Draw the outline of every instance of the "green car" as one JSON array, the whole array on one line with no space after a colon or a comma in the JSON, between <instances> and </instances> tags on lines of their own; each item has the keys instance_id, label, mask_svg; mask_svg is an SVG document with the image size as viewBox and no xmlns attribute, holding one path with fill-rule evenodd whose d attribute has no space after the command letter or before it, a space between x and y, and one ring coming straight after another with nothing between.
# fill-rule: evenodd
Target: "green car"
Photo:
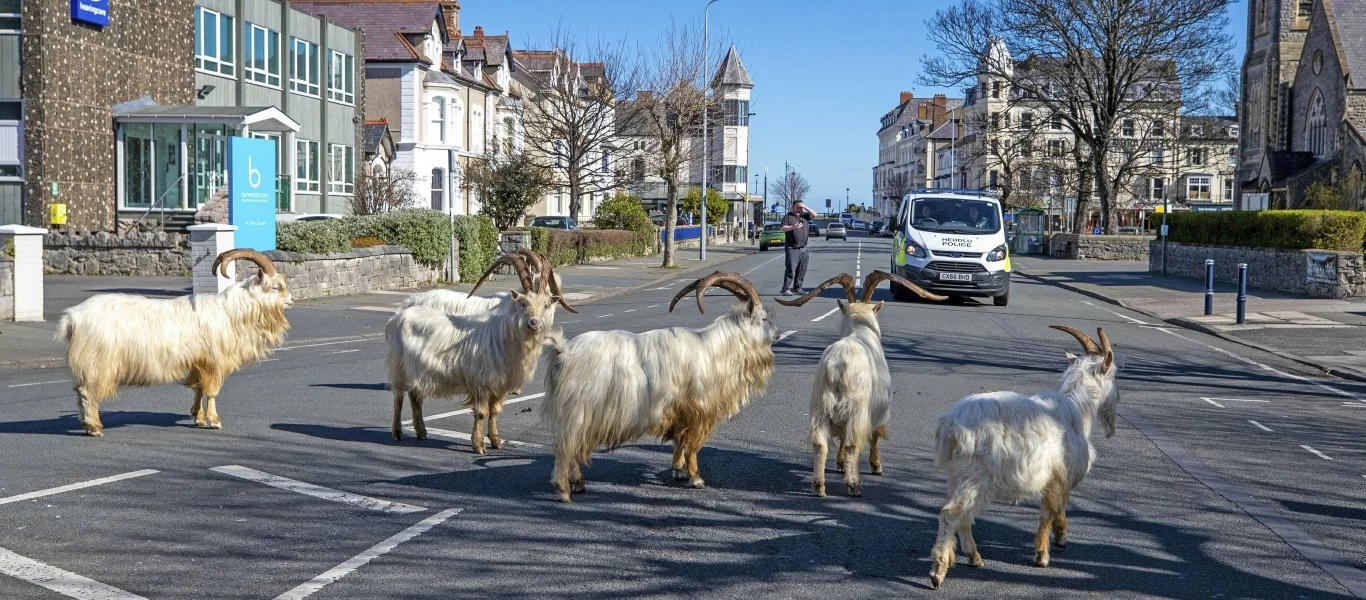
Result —
<instances>
[{"instance_id":1,"label":"green car","mask_svg":"<svg viewBox=\"0 0 1366 600\"><path fill-rule=\"evenodd\" d=\"M770 245L774 245L781 246L785 241L786 234L781 229L781 224L776 222L771 222L764 225L758 241L760 251L766 251Z\"/></svg>"}]
</instances>

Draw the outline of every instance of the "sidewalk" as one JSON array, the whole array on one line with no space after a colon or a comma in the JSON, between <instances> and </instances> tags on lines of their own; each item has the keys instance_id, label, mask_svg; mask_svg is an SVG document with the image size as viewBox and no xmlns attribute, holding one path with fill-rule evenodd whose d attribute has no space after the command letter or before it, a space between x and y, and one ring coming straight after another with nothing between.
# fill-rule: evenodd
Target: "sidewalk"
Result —
<instances>
[{"instance_id":1,"label":"sidewalk","mask_svg":"<svg viewBox=\"0 0 1366 600\"><path fill-rule=\"evenodd\" d=\"M47 276L45 280L45 321L37 323L0 323L0 369L64 367L64 346L53 340L58 320L63 311L98 293L130 293L155 298L166 298L190 294L190 282L188 277L103 277ZM699 261L696 247L678 251L677 268L667 269L660 267L662 256L635 257L556 268L567 300L572 304L580 304L645 288L662 285L687 277L699 277L725 263L757 251L757 246L738 242L707 246L707 261ZM391 314L406 293L414 290L400 290L387 292L313 299L296 303L289 313L300 315L290 321L313 321L330 319L329 315L312 315L309 311L348 309ZM492 275L480 289L480 296L520 285L513 275ZM449 286L457 291L470 291L474 281ZM317 339L290 338L291 344L325 341L334 338Z\"/></svg>"},{"instance_id":2,"label":"sidewalk","mask_svg":"<svg viewBox=\"0 0 1366 600\"><path fill-rule=\"evenodd\" d=\"M1142 313L1160 321L1203 332L1237 343L1276 354L1345 378L1366 381L1366 299L1340 300L1310 298L1278 292L1248 288L1245 324L1236 324L1236 285L1217 283L1215 289L1214 315L1204 316L1204 281L1150 274L1146 261L1080 261L1031 256L1016 256L1011 259L1016 273Z\"/></svg>"}]
</instances>

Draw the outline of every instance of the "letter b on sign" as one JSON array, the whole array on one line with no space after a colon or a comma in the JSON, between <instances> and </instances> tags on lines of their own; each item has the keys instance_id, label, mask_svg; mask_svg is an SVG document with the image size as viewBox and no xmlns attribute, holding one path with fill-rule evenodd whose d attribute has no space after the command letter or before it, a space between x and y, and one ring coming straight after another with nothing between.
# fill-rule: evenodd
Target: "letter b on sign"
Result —
<instances>
[{"instance_id":1,"label":"letter b on sign","mask_svg":"<svg viewBox=\"0 0 1366 600\"><path fill-rule=\"evenodd\" d=\"M248 248L263 252L275 249L276 237L276 144L273 140L238 137L234 136L228 139L228 161L229 223L238 226L235 238L237 248Z\"/></svg>"}]
</instances>

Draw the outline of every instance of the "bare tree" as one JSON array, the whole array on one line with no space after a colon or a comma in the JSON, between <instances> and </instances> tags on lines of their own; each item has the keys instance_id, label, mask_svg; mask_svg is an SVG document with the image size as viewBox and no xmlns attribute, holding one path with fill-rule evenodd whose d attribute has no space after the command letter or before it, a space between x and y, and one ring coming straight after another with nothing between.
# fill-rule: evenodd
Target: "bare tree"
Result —
<instances>
[{"instance_id":1,"label":"bare tree","mask_svg":"<svg viewBox=\"0 0 1366 600\"><path fill-rule=\"evenodd\" d=\"M621 44L613 45L600 43L590 52L593 62L576 62L575 45L562 33L556 33L550 50L522 53L523 62L530 62L531 98L521 105L520 117L530 157L553 173L569 190L569 210L571 218L578 220L584 195L614 191L619 180L626 176L626 149L617 144L617 104L620 99L633 97L641 84L641 66Z\"/></svg>"},{"instance_id":2,"label":"bare tree","mask_svg":"<svg viewBox=\"0 0 1366 600\"><path fill-rule=\"evenodd\" d=\"M899 210L902 199L916 188L915 181L911 176L904 172L896 172L887 176L883 185L878 191L883 197L892 200L893 215Z\"/></svg>"},{"instance_id":3,"label":"bare tree","mask_svg":"<svg viewBox=\"0 0 1366 600\"><path fill-rule=\"evenodd\" d=\"M415 198L413 191L417 178L414 171L391 166L387 171L373 172L369 169L359 169L356 175L351 203L352 214L361 215L369 215L385 213L393 210L410 206Z\"/></svg>"},{"instance_id":4,"label":"bare tree","mask_svg":"<svg viewBox=\"0 0 1366 600\"><path fill-rule=\"evenodd\" d=\"M499 150L500 145L496 139L488 147L482 159L471 161L464 169L464 179L466 190L475 193L482 203L481 213L493 219L500 230L507 230L519 224L526 215L528 208L538 202L543 195L554 187L554 177L549 169L532 161L527 153L502 154Z\"/></svg>"},{"instance_id":5,"label":"bare tree","mask_svg":"<svg viewBox=\"0 0 1366 600\"><path fill-rule=\"evenodd\" d=\"M1028 98L1051 113L1059 114L1078 144L1089 149L1091 177L1079 180L1079 191L1085 193L1093 186L1101 204L1102 221L1107 233L1115 232L1114 205L1118 192L1112 154L1120 150L1116 134L1123 121L1160 108L1174 117L1180 113L1183 89L1193 93L1219 72L1231 42L1226 30L1229 0L964 0L938 12L926 23L941 55L922 58L922 79L928 84L951 86L985 75L1008 83L1008 93ZM1017 62L1004 50L1026 58ZM1083 207L1085 196L1078 197L1078 206Z\"/></svg>"},{"instance_id":6,"label":"bare tree","mask_svg":"<svg viewBox=\"0 0 1366 600\"><path fill-rule=\"evenodd\" d=\"M790 207L794 203L798 201L805 201L810 191L810 185L806 178L796 170L789 170L780 178L769 185L769 191L784 208Z\"/></svg>"},{"instance_id":7,"label":"bare tree","mask_svg":"<svg viewBox=\"0 0 1366 600\"><path fill-rule=\"evenodd\" d=\"M662 263L666 267L676 266L674 231L677 219L680 185L686 182L692 162L701 158L700 144L695 144L694 139L700 135L704 111L713 109L716 101L706 93L707 77L711 70L705 61L701 35L694 27L674 24L662 36L657 46L649 56L642 88L633 101L618 112L618 128L649 139L640 158L645 162L647 171L663 180L667 191L666 232Z\"/></svg>"}]
</instances>

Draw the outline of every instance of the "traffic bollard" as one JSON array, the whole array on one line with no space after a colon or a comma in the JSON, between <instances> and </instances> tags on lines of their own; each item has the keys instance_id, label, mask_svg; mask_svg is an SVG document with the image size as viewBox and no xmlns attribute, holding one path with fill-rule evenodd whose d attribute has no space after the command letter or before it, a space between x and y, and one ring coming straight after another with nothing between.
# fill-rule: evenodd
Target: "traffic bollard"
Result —
<instances>
[{"instance_id":1,"label":"traffic bollard","mask_svg":"<svg viewBox=\"0 0 1366 600\"><path fill-rule=\"evenodd\" d=\"M1247 263L1238 263L1238 283L1236 317L1236 324L1245 324L1246 293L1247 294Z\"/></svg>"},{"instance_id":2,"label":"traffic bollard","mask_svg":"<svg viewBox=\"0 0 1366 600\"><path fill-rule=\"evenodd\" d=\"M1206 273L1206 287L1205 296L1204 315L1209 316L1213 314L1214 298L1214 267L1215 261L1212 259L1205 259Z\"/></svg>"}]
</instances>

